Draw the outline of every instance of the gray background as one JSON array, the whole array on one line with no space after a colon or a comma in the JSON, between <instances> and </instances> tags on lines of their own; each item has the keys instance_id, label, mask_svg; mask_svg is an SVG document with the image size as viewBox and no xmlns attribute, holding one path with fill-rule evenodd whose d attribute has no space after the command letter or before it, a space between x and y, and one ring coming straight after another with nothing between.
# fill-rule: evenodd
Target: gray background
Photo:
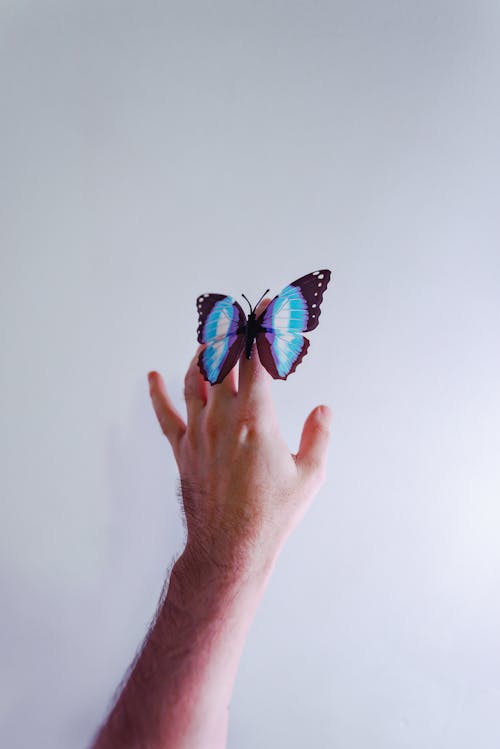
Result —
<instances>
[{"instance_id":1,"label":"gray background","mask_svg":"<svg viewBox=\"0 0 500 749\"><path fill-rule=\"evenodd\" d=\"M87 745L149 624L169 565L182 544L175 465L150 409L145 373L159 368L180 408L183 373L195 348L195 297L206 290L257 297L269 285L275 293L295 277L324 266L334 271L320 326L311 336L311 352L289 382L274 385L279 418L291 449L296 450L303 418L316 403L327 402L335 412L328 482L283 552L250 634L232 703L229 746L235 749L285 747L498 749L500 738L499 348L500 304L499 142L500 6L495 2L32 2L11 0L0 5L1 413L1 497L0 738L2 746L60 749Z\"/></svg>"}]
</instances>

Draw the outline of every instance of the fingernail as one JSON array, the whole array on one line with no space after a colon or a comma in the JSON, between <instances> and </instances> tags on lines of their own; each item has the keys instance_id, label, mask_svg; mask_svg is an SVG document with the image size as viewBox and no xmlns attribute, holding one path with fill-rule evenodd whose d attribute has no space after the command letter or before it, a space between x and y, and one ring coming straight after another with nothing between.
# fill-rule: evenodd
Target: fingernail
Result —
<instances>
[{"instance_id":1,"label":"fingernail","mask_svg":"<svg viewBox=\"0 0 500 749\"><path fill-rule=\"evenodd\" d=\"M331 409L327 406L319 406L317 413L318 417L327 428L331 425L332 419L332 414Z\"/></svg>"}]
</instances>

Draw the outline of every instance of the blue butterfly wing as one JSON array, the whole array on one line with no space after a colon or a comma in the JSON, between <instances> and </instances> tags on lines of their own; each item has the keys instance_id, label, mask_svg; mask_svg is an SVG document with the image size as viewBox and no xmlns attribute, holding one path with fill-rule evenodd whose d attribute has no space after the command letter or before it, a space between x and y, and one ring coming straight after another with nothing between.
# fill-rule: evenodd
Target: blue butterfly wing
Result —
<instances>
[{"instance_id":1,"label":"blue butterfly wing","mask_svg":"<svg viewBox=\"0 0 500 749\"><path fill-rule=\"evenodd\" d=\"M208 344L200 354L198 360L198 365L203 377L213 385L221 382L237 362L244 345L246 320L245 313L239 304L229 296L218 294L204 294L197 299L197 308L199 317L197 335L198 343Z\"/></svg>"},{"instance_id":2,"label":"blue butterfly wing","mask_svg":"<svg viewBox=\"0 0 500 749\"><path fill-rule=\"evenodd\" d=\"M293 373L306 354L309 346L309 340L301 333L315 329L318 325L321 312L320 306L331 276L330 270L320 270L306 275L288 285L270 303L257 320L265 330L257 335L257 346L261 362L274 379L286 379L289 374Z\"/></svg>"}]
</instances>

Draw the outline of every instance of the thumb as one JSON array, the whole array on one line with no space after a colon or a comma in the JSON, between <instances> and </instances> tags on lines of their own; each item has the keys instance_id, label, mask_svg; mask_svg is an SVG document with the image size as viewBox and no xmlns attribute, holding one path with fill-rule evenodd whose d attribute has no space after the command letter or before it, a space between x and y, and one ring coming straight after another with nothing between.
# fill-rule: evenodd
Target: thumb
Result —
<instances>
[{"instance_id":1,"label":"thumb","mask_svg":"<svg viewBox=\"0 0 500 749\"><path fill-rule=\"evenodd\" d=\"M310 413L305 422L302 432L299 450L296 456L296 461L298 468L312 477L316 474L322 484L325 477L327 453L330 436L330 426L332 418L332 414L329 407L323 405L317 407Z\"/></svg>"}]
</instances>

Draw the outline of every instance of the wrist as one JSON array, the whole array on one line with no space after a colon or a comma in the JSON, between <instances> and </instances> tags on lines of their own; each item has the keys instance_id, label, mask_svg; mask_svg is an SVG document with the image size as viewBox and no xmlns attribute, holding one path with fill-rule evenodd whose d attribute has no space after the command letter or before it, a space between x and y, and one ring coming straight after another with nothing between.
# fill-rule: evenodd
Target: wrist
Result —
<instances>
[{"instance_id":1,"label":"wrist","mask_svg":"<svg viewBox=\"0 0 500 749\"><path fill-rule=\"evenodd\" d=\"M259 597L265 587L273 569L277 554L272 555L242 553L226 554L222 557L207 551L194 543L188 541L181 555L177 560L172 570L171 583L183 590L196 591L206 593L216 590L219 595L226 593L230 595L241 594L246 597L253 595Z\"/></svg>"}]
</instances>

